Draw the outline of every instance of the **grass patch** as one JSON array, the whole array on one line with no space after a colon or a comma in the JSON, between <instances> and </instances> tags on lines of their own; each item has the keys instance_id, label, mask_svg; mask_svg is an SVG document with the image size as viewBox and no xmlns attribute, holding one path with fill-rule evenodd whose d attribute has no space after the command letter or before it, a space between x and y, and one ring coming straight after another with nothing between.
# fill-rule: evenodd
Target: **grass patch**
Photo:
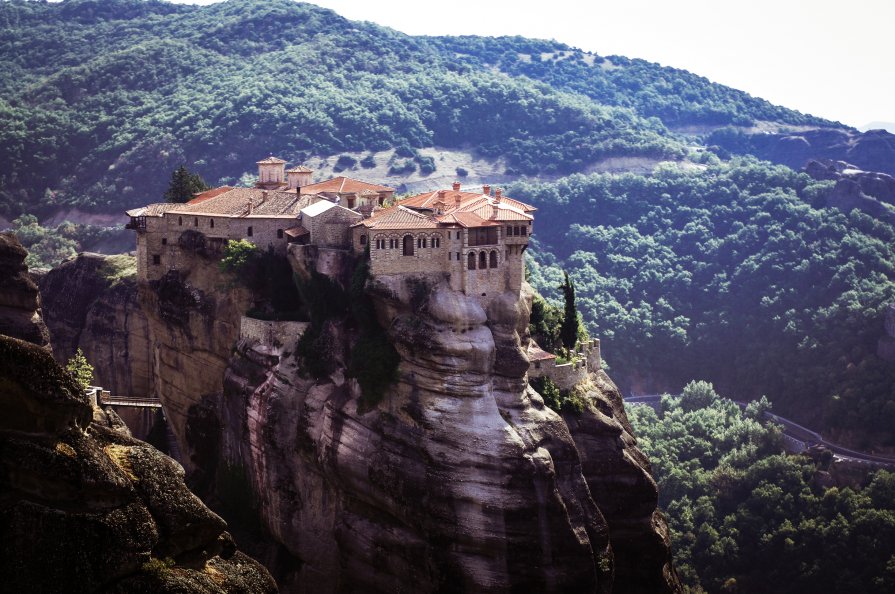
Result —
<instances>
[{"instance_id":1,"label":"grass patch","mask_svg":"<svg viewBox=\"0 0 895 594\"><path fill-rule=\"evenodd\" d=\"M99 269L99 272L109 285L109 287L113 287L126 281L136 279L137 269L136 257L125 254L115 255L107 256Z\"/></svg>"}]
</instances>

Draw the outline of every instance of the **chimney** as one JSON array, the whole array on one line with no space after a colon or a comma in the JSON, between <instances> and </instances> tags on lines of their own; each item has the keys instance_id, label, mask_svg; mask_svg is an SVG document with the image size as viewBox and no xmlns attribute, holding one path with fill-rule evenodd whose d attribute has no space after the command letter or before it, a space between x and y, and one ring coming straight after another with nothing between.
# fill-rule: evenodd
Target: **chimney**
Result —
<instances>
[{"instance_id":1,"label":"chimney","mask_svg":"<svg viewBox=\"0 0 895 594\"><path fill-rule=\"evenodd\" d=\"M253 211L253 203L250 198L248 205L247 215L252 215Z\"/></svg>"},{"instance_id":2,"label":"chimney","mask_svg":"<svg viewBox=\"0 0 895 594\"><path fill-rule=\"evenodd\" d=\"M455 207L459 208L459 207L461 203L461 197L459 193L455 195Z\"/></svg>"},{"instance_id":3,"label":"chimney","mask_svg":"<svg viewBox=\"0 0 895 594\"><path fill-rule=\"evenodd\" d=\"M443 200L444 199L447 192L446 190L439 190L437 193L438 198Z\"/></svg>"},{"instance_id":4,"label":"chimney","mask_svg":"<svg viewBox=\"0 0 895 594\"><path fill-rule=\"evenodd\" d=\"M485 184L484 186L483 184L483 194L486 195L490 196L490 193L491 189L490 185Z\"/></svg>"},{"instance_id":5,"label":"chimney","mask_svg":"<svg viewBox=\"0 0 895 594\"><path fill-rule=\"evenodd\" d=\"M263 190L261 196L261 200L259 204L260 207L260 205L265 203L267 199L269 194L267 190Z\"/></svg>"},{"instance_id":6,"label":"chimney","mask_svg":"<svg viewBox=\"0 0 895 594\"><path fill-rule=\"evenodd\" d=\"M459 181L454 181L452 187L453 191L460 191L460 189L461 185Z\"/></svg>"},{"instance_id":7,"label":"chimney","mask_svg":"<svg viewBox=\"0 0 895 594\"><path fill-rule=\"evenodd\" d=\"M494 199L495 197L495 203L500 203L502 198L502 189L500 188L496 188L495 190L495 194Z\"/></svg>"}]
</instances>

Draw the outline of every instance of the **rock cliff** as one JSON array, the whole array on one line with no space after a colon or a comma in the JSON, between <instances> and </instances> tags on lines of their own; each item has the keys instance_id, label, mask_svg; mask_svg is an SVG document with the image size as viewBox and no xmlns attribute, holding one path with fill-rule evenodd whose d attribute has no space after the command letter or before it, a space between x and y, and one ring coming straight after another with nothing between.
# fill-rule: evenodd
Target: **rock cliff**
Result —
<instances>
[{"instance_id":1,"label":"rock cliff","mask_svg":"<svg viewBox=\"0 0 895 594\"><path fill-rule=\"evenodd\" d=\"M316 379L309 375L307 362L296 354L296 344L270 345L239 337L239 318L252 304L252 295L221 274L208 256L186 254L179 262L179 270L136 290L147 323L151 394L161 397L193 484L231 520L250 530L263 529L255 549L288 592L484 591L669 592L680 588L671 566L666 526L656 508L657 489L627 421L619 393L605 374L593 375L578 388L587 405L582 414L552 412L525 380L530 295L502 295L484 309L476 300L450 290L442 278L422 276L395 281L370 281L367 286L379 323L400 355L398 378L378 402L364 401L357 380L347 376L359 329L347 311L325 322L325 358L331 370ZM325 262L319 271L347 289L354 263L334 251L325 259L292 261L297 270Z\"/></svg>"},{"instance_id":2,"label":"rock cliff","mask_svg":"<svg viewBox=\"0 0 895 594\"><path fill-rule=\"evenodd\" d=\"M41 298L37 287L28 274L27 267L24 262L28 253L11 233L0 233L0 308L0 334L6 334L49 348L50 341L48 330L41 317Z\"/></svg>"},{"instance_id":3,"label":"rock cliff","mask_svg":"<svg viewBox=\"0 0 895 594\"><path fill-rule=\"evenodd\" d=\"M121 278L110 275L110 261L118 256L112 257L89 253L83 253L48 272L40 279L40 291L45 307L45 319L53 338L53 352L57 361L67 361L79 347L95 369L93 381L117 395L128 396L147 396L150 392L150 378L152 374L148 321L139 303L137 285L133 276Z\"/></svg>"},{"instance_id":4,"label":"rock cliff","mask_svg":"<svg viewBox=\"0 0 895 594\"><path fill-rule=\"evenodd\" d=\"M506 293L484 309L476 300L451 290L442 279L422 276L369 284L379 319L400 354L399 379L376 405L364 406L357 382L347 376L350 323L333 326L326 355L334 361L335 372L315 380L305 376L302 364L289 349L277 356L263 345L242 340L228 365L218 426L223 467L238 470L252 485L258 514L272 535L300 564L280 584L296 592L359 591L372 592L413 591L666 592L679 588L671 566L666 525L656 510L657 493L646 459L637 449L617 391L605 375L594 376L579 388L588 405L581 415L558 416L526 382L529 299Z\"/></svg>"},{"instance_id":5,"label":"rock cliff","mask_svg":"<svg viewBox=\"0 0 895 594\"><path fill-rule=\"evenodd\" d=\"M115 415L93 406L78 385L54 360L45 347L47 333L37 312L37 287L25 281L24 251L13 237L2 235L0 256L7 256L0 268L3 305L15 304L22 313L10 325L8 316L0 321L0 332L37 339L37 344L0 334L0 580L4 592L154 592L276 592L276 585L264 567L238 551L222 520L185 487L183 468L150 446L131 437Z\"/></svg>"}]
</instances>

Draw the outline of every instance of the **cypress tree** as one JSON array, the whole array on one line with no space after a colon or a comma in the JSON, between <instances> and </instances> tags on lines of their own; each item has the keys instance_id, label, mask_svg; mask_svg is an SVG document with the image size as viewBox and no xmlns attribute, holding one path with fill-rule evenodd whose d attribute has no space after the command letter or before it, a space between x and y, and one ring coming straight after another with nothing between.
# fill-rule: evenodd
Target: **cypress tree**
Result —
<instances>
[{"instance_id":1,"label":"cypress tree","mask_svg":"<svg viewBox=\"0 0 895 594\"><path fill-rule=\"evenodd\" d=\"M568 273L564 271L564 282L560 285L564 298L564 315L560 330L560 337L564 347L569 350L573 350L577 342L579 327L578 313L575 303L575 293L574 286L569 277Z\"/></svg>"},{"instance_id":2,"label":"cypress tree","mask_svg":"<svg viewBox=\"0 0 895 594\"><path fill-rule=\"evenodd\" d=\"M201 177L197 174L189 172L185 166L182 165L172 173L171 181L167 190L164 195L165 201L173 203L184 203L192 199L195 193L209 189L207 185Z\"/></svg>"}]
</instances>

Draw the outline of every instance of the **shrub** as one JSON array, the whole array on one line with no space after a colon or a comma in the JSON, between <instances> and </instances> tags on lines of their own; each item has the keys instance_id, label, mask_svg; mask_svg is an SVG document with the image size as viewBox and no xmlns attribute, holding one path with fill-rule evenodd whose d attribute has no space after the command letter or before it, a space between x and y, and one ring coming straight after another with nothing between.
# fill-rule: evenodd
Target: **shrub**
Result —
<instances>
[{"instance_id":1,"label":"shrub","mask_svg":"<svg viewBox=\"0 0 895 594\"><path fill-rule=\"evenodd\" d=\"M353 156L343 154L338 157L334 170L336 172L340 172L346 169L354 168L357 164L357 160Z\"/></svg>"},{"instance_id":2,"label":"shrub","mask_svg":"<svg viewBox=\"0 0 895 594\"><path fill-rule=\"evenodd\" d=\"M360 162L361 167L368 169L376 167L376 162L374 156L371 154L367 154Z\"/></svg>"},{"instance_id":3,"label":"shrub","mask_svg":"<svg viewBox=\"0 0 895 594\"><path fill-rule=\"evenodd\" d=\"M222 272L232 273L237 276L244 272L248 264L257 253L259 248L244 238L239 240L229 240L224 249L224 254L219 264L219 266Z\"/></svg>"},{"instance_id":4,"label":"shrub","mask_svg":"<svg viewBox=\"0 0 895 594\"><path fill-rule=\"evenodd\" d=\"M425 175L433 173L436 169L436 165L433 157L429 156L418 156L414 159L419 165L421 173Z\"/></svg>"},{"instance_id":5,"label":"shrub","mask_svg":"<svg viewBox=\"0 0 895 594\"><path fill-rule=\"evenodd\" d=\"M457 167L455 171L458 177L466 177L468 176L468 172L465 168L461 167Z\"/></svg>"},{"instance_id":6,"label":"shrub","mask_svg":"<svg viewBox=\"0 0 895 594\"><path fill-rule=\"evenodd\" d=\"M66 365L66 369L74 378L83 390L87 390L90 386L93 380L94 367L88 361L79 347L76 352Z\"/></svg>"},{"instance_id":7,"label":"shrub","mask_svg":"<svg viewBox=\"0 0 895 594\"><path fill-rule=\"evenodd\" d=\"M389 175L401 175L413 173L416 169L416 165L412 159L404 159L406 160L395 161L390 167L388 171Z\"/></svg>"}]
</instances>

